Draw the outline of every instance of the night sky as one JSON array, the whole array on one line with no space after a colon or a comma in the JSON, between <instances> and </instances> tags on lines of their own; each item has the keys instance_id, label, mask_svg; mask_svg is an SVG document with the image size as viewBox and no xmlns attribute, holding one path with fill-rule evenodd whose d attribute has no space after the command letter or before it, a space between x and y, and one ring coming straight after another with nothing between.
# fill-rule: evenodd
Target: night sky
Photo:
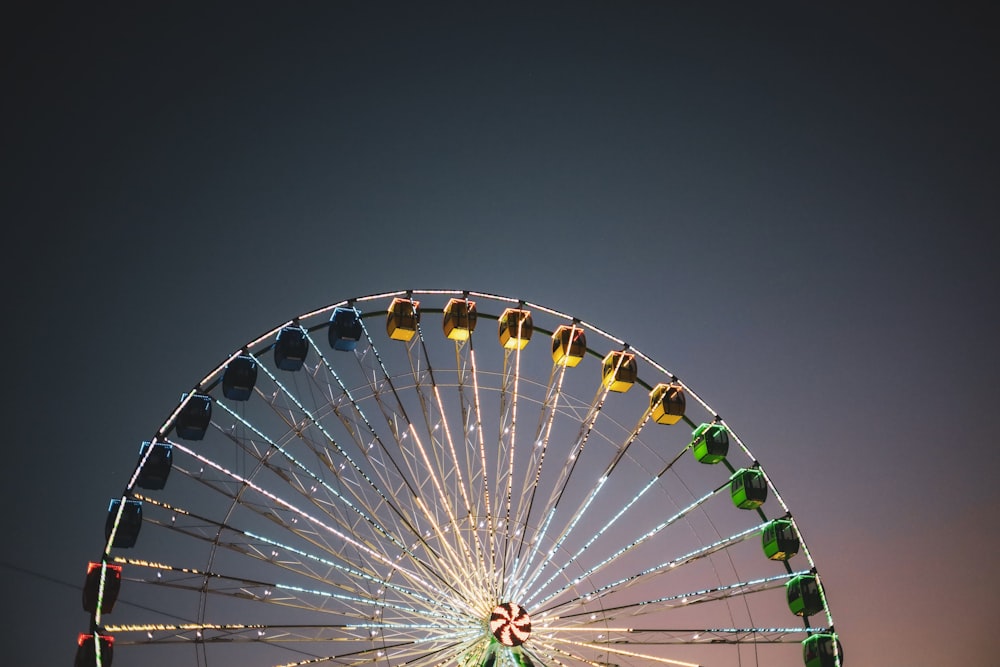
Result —
<instances>
[{"instance_id":1,"label":"night sky","mask_svg":"<svg viewBox=\"0 0 1000 667\"><path fill-rule=\"evenodd\" d=\"M77 595L87 561L100 556L107 499L122 492L140 441L152 435L184 392L240 345L299 313L353 296L404 288L470 288L557 307L626 339L695 387L748 442L795 513L824 580L849 664L918 667L996 662L992 604L1000 597L996 413L999 325L996 250L1000 193L997 14L975 6L877 3L853 10L799 3L538 3L155 3L22 7L4 18L2 32L2 187L5 381L0 491L7 513L0 569L6 582L4 661L20 665L68 665L87 620Z\"/></svg>"}]
</instances>

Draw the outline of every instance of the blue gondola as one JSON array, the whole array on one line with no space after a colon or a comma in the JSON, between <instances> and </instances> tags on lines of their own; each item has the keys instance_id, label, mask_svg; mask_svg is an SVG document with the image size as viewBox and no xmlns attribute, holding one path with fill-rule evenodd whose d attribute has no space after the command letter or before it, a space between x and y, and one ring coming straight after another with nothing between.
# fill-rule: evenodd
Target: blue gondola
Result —
<instances>
[{"instance_id":1,"label":"blue gondola","mask_svg":"<svg viewBox=\"0 0 1000 667\"><path fill-rule=\"evenodd\" d=\"M247 401L252 394L257 378L257 361L252 355L240 355L227 364L222 380L223 394L227 399L238 401Z\"/></svg>"},{"instance_id":2,"label":"blue gondola","mask_svg":"<svg viewBox=\"0 0 1000 667\"><path fill-rule=\"evenodd\" d=\"M112 546L119 548L130 548L135 545L142 523L142 501L131 499L126 499L125 504ZM119 497L111 500L108 510L105 528L105 540L110 538L122 501Z\"/></svg>"},{"instance_id":3,"label":"blue gondola","mask_svg":"<svg viewBox=\"0 0 1000 667\"><path fill-rule=\"evenodd\" d=\"M297 371L301 369L308 354L309 346L304 330L298 326L285 326L278 332L274 348L274 358L276 366L281 370L292 371Z\"/></svg>"},{"instance_id":4,"label":"blue gondola","mask_svg":"<svg viewBox=\"0 0 1000 667\"><path fill-rule=\"evenodd\" d=\"M165 488L166 482L172 466L172 446L168 443L158 443L152 444L152 449L140 471L135 484L142 488L150 490L157 490ZM151 445L151 441L144 441L139 449L140 461L145 456Z\"/></svg>"},{"instance_id":5,"label":"blue gondola","mask_svg":"<svg viewBox=\"0 0 1000 667\"><path fill-rule=\"evenodd\" d=\"M203 394L194 394L181 410L176 419L175 424L176 434L181 438L187 440L202 440L211 421L212 409L211 397Z\"/></svg>"},{"instance_id":6,"label":"blue gondola","mask_svg":"<svg viewBox=\"0 0 1000 667\"><path fill-rule=\"evenodd\" d=\"M331 316L328 330L329 344L333 349L341 351L354 351L363 334L363 329L360 316L354 308L337 307Z\"/></svg>"}]
</instances>

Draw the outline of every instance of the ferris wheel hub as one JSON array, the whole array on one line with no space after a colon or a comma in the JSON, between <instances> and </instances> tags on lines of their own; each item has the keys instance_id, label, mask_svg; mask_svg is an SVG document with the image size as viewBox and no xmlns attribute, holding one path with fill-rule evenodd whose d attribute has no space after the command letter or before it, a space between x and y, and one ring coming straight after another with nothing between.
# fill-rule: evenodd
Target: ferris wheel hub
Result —
<instances>
[{"instance_id":1,"label":"ferris wheel hub","mask_svg":"<svg viewBox=\"0 0 1000 667\"><path fill-rule=\"evenodd\" d=\"M521 645L531 636L531 622L529 614L522 606L511 602L505 602L495 607L492 612L489 623L490 629L497 641L506 646L513 647Z\"/></svg>"}]
</instances>

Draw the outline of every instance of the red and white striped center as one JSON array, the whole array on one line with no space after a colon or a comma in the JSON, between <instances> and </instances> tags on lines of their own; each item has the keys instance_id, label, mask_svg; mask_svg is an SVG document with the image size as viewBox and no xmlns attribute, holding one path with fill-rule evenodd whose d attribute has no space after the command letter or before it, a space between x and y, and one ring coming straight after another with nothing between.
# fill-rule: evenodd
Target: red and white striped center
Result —
<instances>
[{"instance_id":1,"label":"red and white striped center","mask_svg":"<svg viewBox=\"0 0 1000 667\"><path fill-rule=\"evenodd\" d=\"M519 605L507 601L495 607L492 612L489 624L490 629L497 640L503 645L512 647L522 645L531 635L531 622L527 611Z\"/></svg>"}]
</instances>

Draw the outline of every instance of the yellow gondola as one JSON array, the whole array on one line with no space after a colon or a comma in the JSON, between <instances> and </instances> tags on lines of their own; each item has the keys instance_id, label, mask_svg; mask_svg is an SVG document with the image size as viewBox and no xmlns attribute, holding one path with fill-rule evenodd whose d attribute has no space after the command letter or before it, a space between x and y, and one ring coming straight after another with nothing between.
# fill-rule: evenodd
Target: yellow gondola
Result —
<instances>
[{"instance_id":1,"label":"yellow gondola","mask_svg":"<svg viewBox=\"0 0 1000 667\"><path fill-rule=\"evenodd\" d=\"M530 311L520 309L506 308L499 319L498 334L500 345L506 349L523 349L530 341L533 331L533 321Z\"/></svg>"},{"instance_id":2,"label":"yellow gondola","mask_svg":"<svg viewBox=\"0 0 1000 667\"><path fill-rule=\"evenodd\" d=\"M575 367L582 359L586 351L586 339L584 330L574 325L560 325L552 335L552 356L555 364Z\"/></svg>"},{"instance_id":3,"label":"yellow gondola","mask_svg":"<svg viewBox=\"0 0 1000 667\"><path fill-rule=\"evenodd\" d=\"M603 385L611 391L621 393L627 392L636 381L638 372L634 354L627 353L623 351L610 351L603 360L602 381Z\"/></svg>"},{"instance_id":4,"label":"yellow gondola","mask_svg":"<svg viewBox=\"0 0 1000 667\"><path fill-rule=\"evenodd\" d=\"M650 392L650 409L653 420L658 423L669 425L676 424L684 416L686 401L683 387L677 382L659 384Z\"/></svg>"},{"instance_id":5,"label":"yellow gondola","mask_svg":"<svg viewBox=\"0 0 1000 667\"><path fill-rule=\"evenodd\" d=\"M446 337L452 340L461 341L467 340L475 329L477 321L476 303L465 299L453 299L449 300L444 310L443 321L443 329Z\"/></svg>"},{"instance_id":6,"label":"yellow gondola","mask_svg":"<svg viewBox=\"0 0 1000 667\"><path fill-rule=\"evenodd\" d=\"M394 298L388 310L386 322L387 333L392 340L410 341L416 332L417 324L419 320L419 302L411 299Z\"/></svg>"}]
</instances>

